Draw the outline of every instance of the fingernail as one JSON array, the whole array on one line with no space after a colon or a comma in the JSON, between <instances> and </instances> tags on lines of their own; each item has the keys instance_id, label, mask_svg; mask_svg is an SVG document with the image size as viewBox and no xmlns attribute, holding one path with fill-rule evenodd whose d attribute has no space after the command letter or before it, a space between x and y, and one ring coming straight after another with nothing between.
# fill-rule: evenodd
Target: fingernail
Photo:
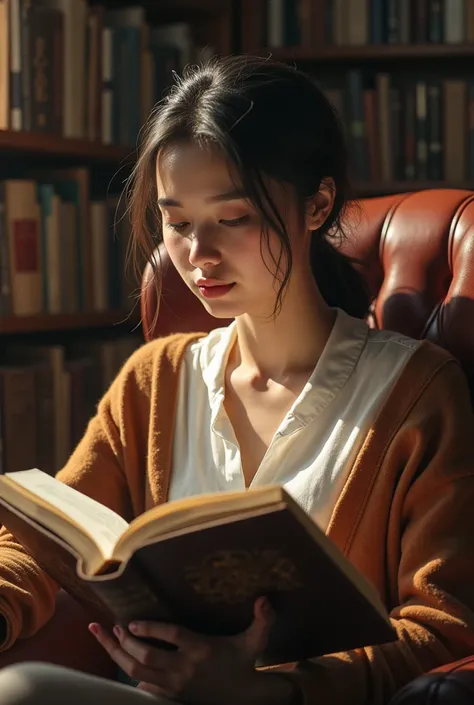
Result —
<instances>
[{"instance_id":1,"label":"fingernail","mask_svg":"<svg viewBox=\"0 0 474 705\"><path fill-rule=\"evenodd\" d=\"M135 632L138 630L139 626L137 622L132 622L129 624L129 628L131 632Z\"/></svg>"},{"instance_id":2,"label":"fingernail","mask_svg":"<svg viewBox=\"0 0 474 705\"><path fill-rule=\"evenodd\" d=\"M90 623L88 627L89 631L91 632L93 636L97 637L99 632L98 625L94 623Z\"/></svg>"},{"instance_id":3,"label":"fingernail","mask_svg":"<svg viewBox=\"0 0 474 705\"><path fill-rule=\"evenodd\" d=\"M120 626L116 625L115 627L114 625L113 631L114 635L118 638L120 638L122 634L122 630Z\"/></svg>"}]
</instances>

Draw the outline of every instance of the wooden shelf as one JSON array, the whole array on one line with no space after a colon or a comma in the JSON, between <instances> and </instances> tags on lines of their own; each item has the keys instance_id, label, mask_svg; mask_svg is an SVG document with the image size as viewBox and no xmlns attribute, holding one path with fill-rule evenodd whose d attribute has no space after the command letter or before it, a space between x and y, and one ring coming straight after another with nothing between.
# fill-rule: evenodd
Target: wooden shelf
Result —
<instances>
[{"instance_id":1,"label":"wooden shelf","mask_svg":"<svg viewBox=\"0 0 474 705\"><path fill-rule=\"evenodd\" d=\"M52 157L61 157L79 159L85 162L97 162L117 164L128 158L133 159L133 148L129 147L105 145L88 140L67 138L52 134L21 131L0 130L0 153L12 152L17 153L25 153L29 155L48 155Z\"/></svg>"},{"instance_id":2,"label":"wooden shelf","mask_svg":"<svg viewBox=\"0 0 474 705\"><path fill-rule=\"evenodd\" d=\"M359 182L355 182L352 189L357 197L365 197L417 191L431 189L459 189L463 190L474 191L474 181L469 182L451 183L444 181L437 182L433 181L393 181L389 182L369 183Z\"/></svg>"},{"instance_id":3,"label":"wooden shelf","mask_svg":"<svg viewBox=\"0 0 474 705\"><path fill-rule=\"evenodd\" d=\"M226 4L225 0L158 0L140 0L139 5L143 6L147 9L158 11L179 10L180 12L199 11L203 12L218 11L226 8ZM123 6L130 6L132 3L128 0L109 0L109 4L115 8Z\"/></svg>"},{"instance_id":4,"label":"wooden shelf","mask_svg":"<svg viewBox=\"0 0 474 705\"><path fill-rule=\"evenodd\" d=\"M21 316L14 316L0 317L0 335L79 330L98 328L109 328L115 326L126 326L130 329L141 324L138 312L130 312L122 310L99 313L84 313L51 315Z\"/></svg>"},{"instance_id":5,"label":"wooden shelf","mask_svg":"<svg viewBox=\"0 0 474 705\"><path fill-rule=\"evenodd\" d=\"M274 59L285 61L304 61L308 62L323 61L339 62L352 61L390 60L435 58L444 59L449 58L474 57L474 44L405 44L401 45L375 45L353 46L328 46L317 49L308 47L294 46L296 47L267 48L257 52L264 56L271 54Z\"/></svg>"}]
</instances>

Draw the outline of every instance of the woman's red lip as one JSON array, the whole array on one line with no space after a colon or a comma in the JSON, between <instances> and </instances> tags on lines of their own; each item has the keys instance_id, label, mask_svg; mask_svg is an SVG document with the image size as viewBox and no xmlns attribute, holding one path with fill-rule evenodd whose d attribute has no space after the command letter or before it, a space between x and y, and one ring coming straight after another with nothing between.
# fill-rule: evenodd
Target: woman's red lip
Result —
<instances>
[{"instance_id":1,"label":"woman's red lip","mask_svg":"<svg viewBox=\"0 0 474 705\"><path fill-rule=\"evenodd\" d=\"M223 282L219 282L211 280L205 280L201 279L196 282L196 285L200 288L210 288L222 286L229 286L232 284L228 284Z\"/></svg>"},{"instance_id":2,"label":"woman's red lip","mask_svg":"<svg viewBox=\"0 0 474 705\"><path fill-rule=\"evenodd\" d=\"M223 296L227 293L234 287L234 283L229 284L216 284L210 285L198 284L199 292L206 298L217 298Z\"/></svg>"}]
</instances>

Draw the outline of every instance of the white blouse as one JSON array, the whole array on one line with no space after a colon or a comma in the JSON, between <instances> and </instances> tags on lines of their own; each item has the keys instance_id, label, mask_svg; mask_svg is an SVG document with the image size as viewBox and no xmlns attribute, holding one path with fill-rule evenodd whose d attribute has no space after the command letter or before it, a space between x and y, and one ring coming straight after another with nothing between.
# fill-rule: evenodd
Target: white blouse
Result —
<instances>
[{"instance_id":1,"label":"white blouse","mask_svg":"<svg viewBox=\"0 0 474 705\"><path fill-rule=\"evenodd\" d=\"M370 329L365 322L350 316L338 309L334 326L323 352L310 378L277 430L250 486L255 487L268 484L281 484L318 523L322 530L326 530L330 517L359 450L380 408L401 371L420 343L395 333ZM207 336L190 345L185 354L180 374L177 411L174 436L172 473L169 500L205 493L243 490L245 486L239 446L224 407L226 360L236 336L236 326L233 322L229 327L216 329Z\"/></svg>"}]
</instances>

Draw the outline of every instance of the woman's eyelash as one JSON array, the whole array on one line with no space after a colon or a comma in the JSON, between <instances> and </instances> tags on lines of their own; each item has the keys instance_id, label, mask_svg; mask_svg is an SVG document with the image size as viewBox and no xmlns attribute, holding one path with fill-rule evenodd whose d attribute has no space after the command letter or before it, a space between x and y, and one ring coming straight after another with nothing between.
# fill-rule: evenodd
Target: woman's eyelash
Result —
<instances>
[{"instance_id":1,"label":"woman's eyelash","mask_svg":"<svg viewBox=\"0 0 474 705\"><path fill-rule=\"evenodd\" d=\"M180 231L184 230L185 228L189 226L189 222L182 222L178 223L168 223L168 227L169 227L179 232Z\"/></svg>"},{"instance_id":2,"label":"woman's eyelash","mask_svg":"<svg viewBox=\"0 0 474 705\"><path fill-rule=\"evenodd\" d=\"M220 222L230 227L235 227L239 225L248 220L248 217L249 216L245 215L238 218L230 220L226 220L222 219Z\"/></svg>"},{"instance_id":3,"label":"woman's eyelash","mask_svg":"<svg viewBox=\"0 0 474 705\"><path fill-rule=\"evenodd\" d=\"M249 215L245 215L235 219L225 220L227 219L221 219L219 222L229 227L236 227L242 224L248 220ZM168 223L168 227L172 228L174 230L179 232L185 230L189 226L189 222L183 222L176 223Z\"/></svg>"}]
</instances>

